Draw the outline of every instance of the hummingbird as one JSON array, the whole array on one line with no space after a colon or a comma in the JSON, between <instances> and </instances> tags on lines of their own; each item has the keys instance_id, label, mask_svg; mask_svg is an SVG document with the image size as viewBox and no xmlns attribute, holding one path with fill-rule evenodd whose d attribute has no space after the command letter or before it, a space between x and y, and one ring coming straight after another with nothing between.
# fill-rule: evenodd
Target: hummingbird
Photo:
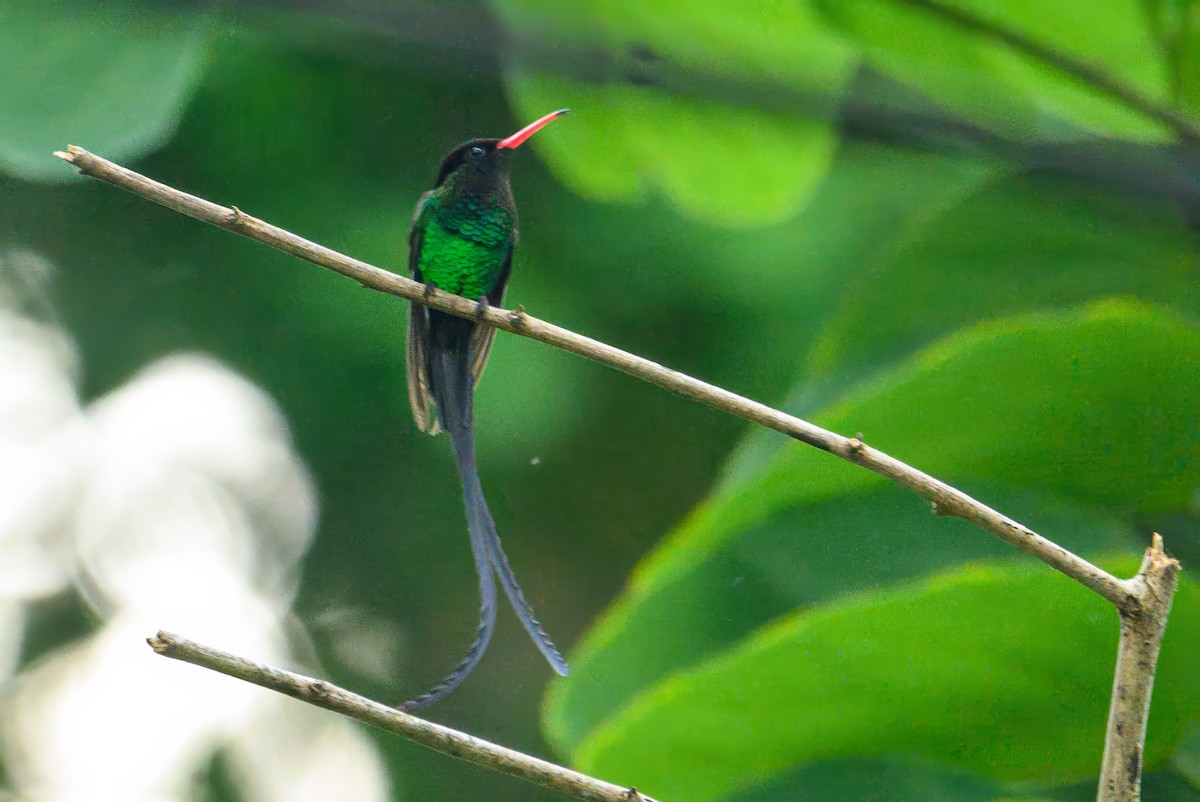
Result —
<instances>
[{"instance_id":1,"label":"hummingbird","mask_svg":"<svg viewBox=\"0 0 1200 802\"><path fill-rule=\"evenodd\" d=\"M448 696L478 665L493 635L497 611L496 579L535 644L558 675L568 674L567 663L537 620L520 587L504 553L478 477L473 428L473 393L485 366L496 331L492 327L412 303L408 322L407 375L411 410L418 429L433 434L448 432L462 485L470 542L477 574L480 598L480 618L476 637L461 660L445 678L423 694L399 706L407 712L422 707ZM545 115L506 138L475 138L456 147L442 161L434 188L422 195L416 206L409 235L409 268L412 279L443 291L478 300L481 306L502 304L518 234L518 218L510 182L510 159L513 151L544 126L570 111L564 109Z\"/></svg>"}]
</instances>

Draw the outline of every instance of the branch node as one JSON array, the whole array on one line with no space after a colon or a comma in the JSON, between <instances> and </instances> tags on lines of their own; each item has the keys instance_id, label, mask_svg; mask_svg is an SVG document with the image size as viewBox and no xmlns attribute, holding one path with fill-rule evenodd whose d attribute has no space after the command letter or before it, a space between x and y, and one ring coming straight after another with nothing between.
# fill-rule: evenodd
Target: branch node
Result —
<instances>
[{"instance_id":1,"label":"branch node","mask_svg":"<svg viewBox=\"0 0 1200 802\"><path fill-rule=\"evenodd\" d=\"M313 700L321 702L328 701L334 694L334 686L328 682L323 680L314 680L308 687L308 696Z\"/></svg>"},{"instance_id":2,"label":"branch node","mask_svg":"<svg viewBox=\"0 0 1200 802\"><path fill-rule=\"evenodd\" d=\"M524 305L518 305L509 315L511 323L515 326L521 326L525 324L527 320L527 314L523 306Z\"/></svg>"},{"instance_id":3,"label":"branch node","mask_svg":"<svg viewBox=\"0 0 1200 802\"><path fill-rule=\"evenodd\" d=\"M235 205L230 207L230 217L229 222L233 225L241 227L245 224L247 215Z\"/></svg>"},{"instance_id":4,"label":"branch node","mask_svg":"<svg viewBox=\"0 0 1200 802\"><path fill-rule=\"evenodd\" d=\"M1143 743L1137 743L1129 758L1129 764L1127 768L1127 776L1128 782L1132 785L1139 784L1142 768L1142 762L1144 747Z\"/></svg>"}]
</instances>

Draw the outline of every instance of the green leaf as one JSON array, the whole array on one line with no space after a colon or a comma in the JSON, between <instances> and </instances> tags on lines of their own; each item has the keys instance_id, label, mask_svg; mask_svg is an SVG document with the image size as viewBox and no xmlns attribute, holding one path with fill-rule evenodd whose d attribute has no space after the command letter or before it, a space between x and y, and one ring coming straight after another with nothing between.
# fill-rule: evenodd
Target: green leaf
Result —
<instances>
[{"instance_id":1,"label":"green leaf","mask_svg":"<svg viewBox=\"0 0 1200 802\"><path fill-rule=\"evenodd\" d=\"M752 109L737 109L698 99L678 98L652 88L616 85L590 85L547 76L509 74L509 95L524 118L555 104L584 109L559 135L538 145L552 171L574 192L600 201L636 200L648 189L660 190L680 213L715 225L740 226L773 224L792 216L804 206L831 165L837 142L836 133L828 123Z\"/></svg>"},{"instance_id":2,"label":"green leaf","mask_svg":"<svg viewBox=\"0 0 1200 802\"><path fill-rule=\"evenodd\" d=\"M832 800L954 800L958 802L999 802L996 798L1003 790L994 782L939 764L906 756L890 755L870 758L854 757L811 762L772 778L770 782L730 796L737 802L779 802L783 800L827 799Z\"/></svg>"},{"instance_id":3,"label":"green leaf","mask_svg":"<svg viewBox=\"0 0 1200 802\"><path fill-rule=\"evenodd\" d=\"M0 94L0 169L28 180L67 181L73 174L50 153L76 143L117 161L132 160L160 146L172 135L200 70L212 19L211 11L199 4L150 4L129 0L77 3L60 0L9 0L0 15L0 75L5 76Z\"/></svg>"},{"instance_id":4,"label":"green leaf","mask_svg":"<svg viewBox=\"0 0 1200 802\"><path fill-rule=\"evenodd\" d=\"M552 686L545 721L546 734L559 749L567 753L623 701L662 676L732 645L753 629L794 610L869 588L882 587L960 562L1004 557L1012 554L1011 547L959 519L934 520L927 505L903 488L889 484L808 504L801 486L791 504L744 528L728 541L714 545L685 570L657 580L642 594L635 589L616 603L572 657L572 679ZM947 476L953 485L970 489L986 487L988 502L1039 531L1053 532L1059 544L1075 552L1138 546L1129 522L1042 493L964 477Z\"/></svg>"},{"instance_id":5,"label":"green leaf","mask_svg":"<svg viewBox=\"0 0 1200 802\"><path fill-rule=\"evenodd\" d=\"M1190 0L1162 0L1157 4L1163 18L1163 26L1168 32L1164 38L1174 43L1175 58L1176 96L1182 106L1194 113L1200 112L1200 5Z\"/></svg>"},{"instance_id":6,"label":"green leaf","mask_svg":"<svg viewBox=\"0 0 1200 802\"><path fill-rule=\"evenodd\" d=\"M1131 302L1107 302L1055 315L1025 316L980 326L942 341L878 379L856 387L814 419L837 432L865 432L867 441L937 476L960 479L964 489L991 503L1008 500L1012 511L1080 550L1110 547L1127 532L1134 510L1188 508L1200 471L1200 333L1156 309ZM699 507L636 571L624 596L607 612L573 656L573 676L556 686L547 701L544 729L554 745L567 751L628 698L669 671L684 667L743 636L749 629L800 604L813 603L864 581L891 582L956 560L986 557L1005 551L963 523L935 522L921 501L888 487L882 478L809 447L790 442L738 482L727 484Z\"/></svg>"},{"instance_id":7,"label":"green leaf","mask_svg":"<svg viewBox=\"0 0 1200 802\"><path fill-rule=\"evenodd\" d=\"M821 5L834 22L864 45L866 59L892 77L926 93L935 101L972 121L1011 136L1042 138L1074 138L1084 133L1153 141L1171 138L1169 131L1104 92L1003 42L1000 37L968 28L925 9L889 0L826 0ZM1170 102L1171 73L1156 40L1140 0L1116 0L1099 5L1080 0L1064 0L1050 4L1034 0L1017 0L1000 4L976 0L938 0L995 28L1009 31L1072 60L1101 67L1109 75L1155 101Z\"/></svg>"},{"instance_id":8,"label":"green leaf","mask_svg":"<svg viewBox=\"0 0 1200 802\"><path fill-rule=\"evenodd\" d=\"M873 262L874 270L847 293L811 355L807 376L859 375L970 322L1031 310L1064 307L1105 296L1131 294L1190 313L1200 308L1200 266L1195 255L1200 244L1172 203L1144 200L1135 204L1075 180L1039 175L1001 177L892 243Z\"/></svg>"},{"instance_id":9,"label":"green leaf","mask_svg":"<svg viewBox=\"0 0 1200 802\"><path fill-rule=\"evenodd\" d=\"M1038 564L987 565L936 576L910 587L866 595L791 616L759 632L734 649L694 669L672 675L637 698L589 736L574 755L579 769L625 783L635 780L644 791L665 798L714 800L810 761L843 756L904 752L1004 782L1061 781L1092 776L1102 747L1117 633L1117 618L1109 603ZM1200 709L1200 690L1194 680L1187 638L1200 628L1200 595L1186 578L1176 597L1155 685L1155 706L1144 759L1148 768L1162 764ZM1133 573L1137 564L1125 559L1118 572Z\"/></svg>"},{"instance_id":10,"label":"green leaf","mask_svg":"<svg viewBox=\"0 0 1200 802\"><path fill-rule=\"evenodd\" d=\"M967 11L1086 65L1098 65L1111 79L1121 82L1151 101L1171 104L1171 73L1141 0L1111 0L1099 6L1084 0L1060 0L1050 4L1034 0L1008 0L1001 4L977 0L960 0ZM1115 98L1065 74L1065 70L1022 55L1015 48L986 51L993 70L1003 84L1001 92L1030 91L1034 103L1041 112L1070 121L1085 130L1100 134L1150 141L1169 139L1174 134Z\"/></svg>"},{"instance_id":11,"label":"green leaf","mask_svg":"<svg viewBox=\"0 0 1200 802\"><path fill-rule=\"evenodd\" d=\"M820 0L819 5L834 25L863 47L863 59L896 81L920 90L937 103L974 123L1011 135L1029 132L1035 127L1035 108L1026 90L997 97L996 80L989 67L985 51L998 49L997 45L967 35L958 27L927 12L893 0Z\"/></svg>"},{"instance_id":12,"label":"green leaf","mask_svg":"<svg viewBox=\"0 0 1200 802\"><path fill-rule=\"evenodd\" d=\"M1101 297L1128 294L1178 309L1192 317L1200 306L1200 264L1195 255L1200 243L1173 201L1140 198L1137 203L1095 189L1086 182L1040 173L1000 176L971 183L947 180L949 190L933 193L925 182L911 182L917 193L906 217L895 210L892 226L862 232L870 248L849 249L837 242L835 254L848 250L848 263L834 265L847 276L841 299L827 310L825 326L810 353L803 380L782 408L805 416L864 376L963 325L1022 312L1064 308ZM756 429L749 431L723 472L722 483L737 481L780 449L784 441L772 432Z\"/></svg>"},{"instance_id":13,"label":"green leaf","mask_svg":"<svg viewBox=\"0 0 1200 802\"><path fill-rule=\"evenodd\" d=\"M851 49L824 29L803 3L776 4L750 22L738 5L679 1L651 6L631 1L563 5L542 0L506 0L497 4L503 18L517 35L552 41L558 46L601 52L631 73L587 81L516 64L505 73L510 97L522 120L565 105L579 112L553 136L535 141L556 175L580 195L604 201L631 201L648 192L661 192L682 214L723 226L767 225L792 217L809 200L830 166L839 138L825 111L810 117L794 110L801 102L790 103L788 111L773 111L709 92L709 82L750 87L782 87L815 98L826 109L844 93L856 63ZM701 77L699 91L663 89L661 77L674 71Z\"/></svg>"}]
</instances>

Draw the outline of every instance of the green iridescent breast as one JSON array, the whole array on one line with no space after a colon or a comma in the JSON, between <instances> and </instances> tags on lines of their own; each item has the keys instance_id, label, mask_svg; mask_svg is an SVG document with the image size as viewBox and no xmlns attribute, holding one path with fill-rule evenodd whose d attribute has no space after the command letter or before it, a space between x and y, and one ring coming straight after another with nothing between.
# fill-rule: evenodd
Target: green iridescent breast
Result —
<instances>
[{"instance_id":1,"label":"green iridescent breast","mask_svg":"<svg viewBox=\"0 0 1200 802\"><path fill-rule=\"evenodd\" d=\"M424 281L432 283L440 289L470 298L478 298L491 292L497 284L511 244L514 226L511 217L503 207L478 199L461 199L447 205L435 196L430 198L420 216L424 231L419 265Z\"/></svg>"}]
</instances>

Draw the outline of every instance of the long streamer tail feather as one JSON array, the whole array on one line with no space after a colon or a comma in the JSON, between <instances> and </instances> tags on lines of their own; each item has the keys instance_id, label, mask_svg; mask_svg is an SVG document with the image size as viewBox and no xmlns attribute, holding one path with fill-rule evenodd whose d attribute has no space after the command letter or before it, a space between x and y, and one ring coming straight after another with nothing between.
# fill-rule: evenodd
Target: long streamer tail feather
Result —
<instances>
[{"instance_id":1,"label":"long streamer tail feather","mask_svg":"<svg viewBox=\"0 0 1200 802\"><path fill-rule=\"evenodd\" d=\"M514 610L536 646L559 675L566 676L568 672L567 663L535 616L532 607L525 598L504 552L475 470L475 460L473 436L470 428L464 429L451 427L449 431L461 466L467 461L464 457L469 457L471 468L470 492L466 472L460 467L463 478L468 510L468 519L472 519L472 506L483 527L482 531L491 559L491 563ZM473 542L476 535L472 532Z\"/></svg>"},{"instance_id":2,"label":"long streamer tail feather","mask_svg":"<svg viewBox=\"0 0 1200 802\"><path fill-rule=\"evenodd\" d=\"M479 480L473 432L474 363L472 359L472 322L430 311L428 357L430 386L441 428L449 432L461 480L472 549L478 574L481 599L480 623L476 638L464 656L448 676L424 694L400 706L402 710L411 711L442 699L454 690L477 666L491 638L495 625L497 601L495 577L499 576L502 588L529 635L555 671L561 675L567 675L567 663L537 620L531 606L525 598L504 553Z\"/></svg>"},{"instance_id":3,"label":"long streamer tail feather","mask_svg":"<svg viewBox=\"0 0 1200 802\"><path fill-rule=\"evenodd\" d=\"M479 580L480 604L480 619L476 637L459 662L448 675L421 695L399 705L399 709L405 712L411 712L439 701L453 692L477 666L486 651L495 628L497 608L497 597L494 577L492 573L492 558L489 546L484 540L475 536L476 526L471 526L471 545Z\"/></svg>"}]
</instances>

